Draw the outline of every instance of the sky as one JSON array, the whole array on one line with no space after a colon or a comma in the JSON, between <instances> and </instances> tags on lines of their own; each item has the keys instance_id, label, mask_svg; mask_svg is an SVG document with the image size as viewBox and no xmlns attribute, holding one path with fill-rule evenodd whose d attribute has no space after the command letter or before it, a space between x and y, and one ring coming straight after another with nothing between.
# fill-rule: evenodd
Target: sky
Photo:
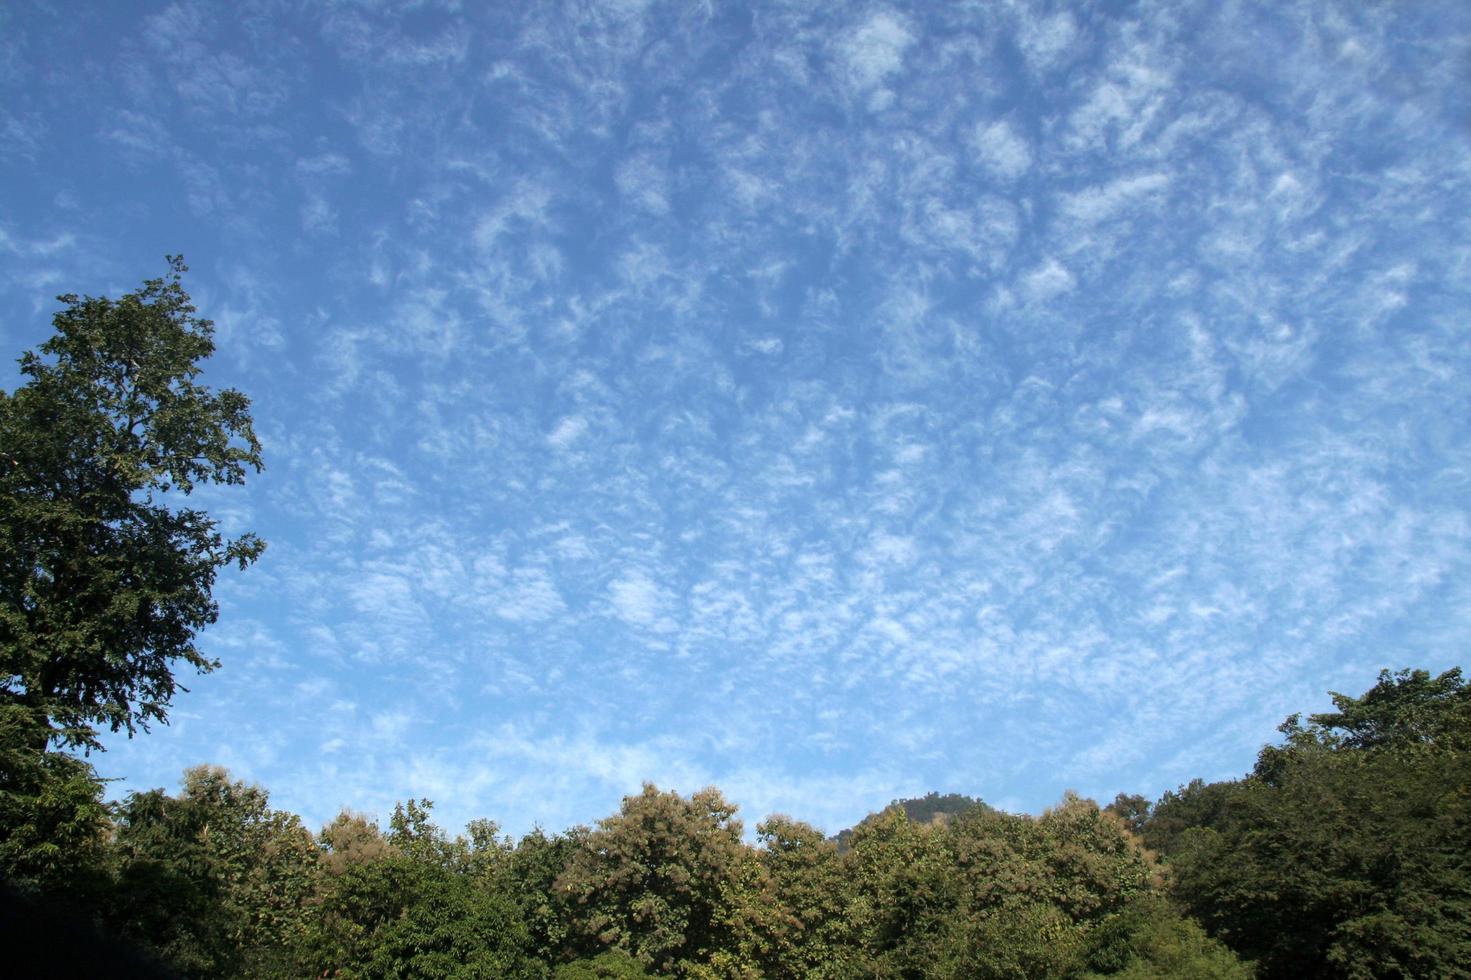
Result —
<instances>
[{"instance_id":1,"label":"sky","mask_svg":"<svg viewBox=\"0 0 1471 980\"><path fill-rule=\"evenodd\" d=\"M834 832L898 797L950 790L1036 814L1072 790L1100 800L1244 774L1284 717L1369 688L1381 669L1463 664L1471 621L1471 14L1461 2L762 3L41 2L0 6L0 388L18 383L10 358L45 341L60 292L119 296L186 256L185 285L217 333L203 381L249 394L267 468L245 485L194 494L231 535L253 529L270 543L256 567L220 576L220 621L200 635L219 671L184 675L168 724L93 756L113 795L177 783L186 765L220 763L316 827L345 807L384 818L398 799L430 797L447 829L484 816L515 834L597 821L646 780L685 793L714 783L754 822L782 811Z\"/></svg>"}]
</instances>

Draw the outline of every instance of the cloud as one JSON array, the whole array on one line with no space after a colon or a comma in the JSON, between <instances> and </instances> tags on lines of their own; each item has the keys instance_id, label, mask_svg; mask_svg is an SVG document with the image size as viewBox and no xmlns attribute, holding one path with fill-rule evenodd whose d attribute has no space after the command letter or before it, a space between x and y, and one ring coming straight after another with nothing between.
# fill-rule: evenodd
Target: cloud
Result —
<instances>
[{"instance_id":1,"label":"cloud","mask_svg":"<svg viewBox=\"0 0 1471 980\"><path fill-rule=\"evenodd\" d=\"M621 193L637 206L655 215L665 215L670 209L668 179L664 170L651 156L644 155L626 161L617 169L616 184Z\"/></svg>"},{"instance_id":2,"label":"cloud","mask_svg":"<svg viewBox=\"0 0 1471 980\"><path fill-rule=\"evenodd\" d=\"M630 571L624 573L609 584L607 594L615 616L630 626L667 630L671 625L664 615L668 604L667 592L641 571Z\"/></svg>"},{"instance_id":3,"label":"cloud","mask_svg":"<svg viewBox=\"0 0 1471 980\"><path fill-rule=\"evenodd\" d=\"M1198 16L1016 5L757 4L738 18L656 4L409 8L357 3L261 20L210 4L161 5L154 23L105 30L98 14L19 10L0 45L0 123L22 126L0 240L12 351L45 337L56 291L115 294L157 270L137 258L181 246L197 264L187 280L220 345L205 378L249 392L268 452L266 473L199 503L272 543L259 567L221 579L220 670L192 683L175 728L114 747L108 764L145 787L219 751L301 806L386 808L403 795L440 795L444 814L561 826L607 813L644 778L721 785L740 801L842 826L893 796L951 786L1033 807L1056 800L1064 776L1088 787L1155 791L1196 775L1239 773L1282 716L1373 678L1381 660L1452 662L1466 623L1468 435L1465 222L1453 207L1471 172L1456 105L1455 19L1389 4L1339 18L1215 8ZM88 72L52 72L53 50L75 50ZM408 714L390 750L373 723Z\"/></svg>"},{"instance_id":4,"label":"cloud","mask_svg":"<svg viewBox=\"0 0 1471 980\"><path fill-rule=\"evenodd\" d=\"M1032 302L1043 302L1070 291L1076 286L1076 280L1066 267L1055 259L1048 259L1046 262L1027 273L1022 279L1021 283L1025 294Z\"/></svg>"},{"instance_id":5,"label":"cloud","mask_svg":"<svg viewBox=\"0 0 1471 980\"><path fill-rule=\"evenodd\" d=\"M352 173L352 165L346 156L332 151L298 159L295 166L298 173L309 177L326 176L342 176Z\"/></svg>"},{"instance_id":6,"label":"cloud","mask_svg":"<svg viewBox=\"0 0 1471 980\"><path fill-rule=\"evenodd\" d=\"M483 213L476 223L472 236L475 246L484 251L495 250L501 243L502 239L517 231L545 229L549 224L548 210L552 194L544 187L525 180L516 186L496 206Z\"/></svg>"},{"instance_id":7,"label":"cloud","mask_svg":"<svg viewBox=\"0 0 1471 980\"><path fill-rule=\"evenodd\" d=\"M494 601L495 614L501 618L516 622L538 622L547 620L566 613L566 606L551 576L545 569L525 568L516 570L514 578L508 587L496 594Z\"/></svg>"},{"instance_id":8,"label":"cloud","mask_svg":"<svg viewBox=\"0 0 1471 980\"><path fill-rule=\"evenodd\" d=\"M766 355L773 355L780 354L784 348L784 341L779 337L774 336L754 339L746 342L743 348L752 353Z\"/></svg>"},{"instance_id":9,"label":"cloud","mask_svg":"<svg viewBox=\"0 0 1471 980\"><path fill-rule=\"evenodd\" d=\"M1076 44L1078 32L1074 18L1066 11L1061 11L1050 15L1033 17L1023 13L1017 32L1017 42L1030 67L1037 72L1044 71L1063 61Z\"/></svg>"},{"instance_id":10,"label":"cloud","mask_svg":"<svg viewBox=\"0 0 1471 980\"><path fill-rule=\"evenodd\" d=\"M557 450L565 450L571 448L586 432L588 428L587 420L579 415L563 417L547 436L547 443Z\"/></svg>"},{"instance_id":11,"label":"cloud","mask_svg":"<svg viewBox=\"0 0 1471 980\"><path fill-rule=\"evenodd\" d=\"M104 131L105 138L136 154L149 157L165 155L174 142L168 130L161 121L149 115L124 108L116 115L117 123Z\"/></svg>"},{"instance_id":12,"label":"cloud","mask_svg":"<svg viewBox=\"0 0 1471 980\"><path fill-rule=\"evenodd\" d=\"M1124 178L1102 185L1098 185L1064 196L1059 206L1060 213L1065 217L1081 223L1093 224L1110 218L1144 198L1161 192L1170 185L1169 175L1161 173L1151 173L1128 178Z\"/></svg>"},{"instance_id":13,"label":"cloud","mask_svg":"<svg viewBox=\"0 0 1471 980\"><path fill-rule=\"evenodd\" d=\"M916 39L903 18L887 11L877 11L859 26L849 31L838 43L838 53L844 64L849 82L861 90L873 89L901 71L906 53Z\"/></svg>"},{"instance_id":14,"label":"cloud","mask_svg":"<svg viewBox=\"0 0 1471 980\"><path fill-rule=\"evenodd\" d=\"M309 233L321 233L334 231L337 223L337 216L335 211L325 198L319 195L309 195L306 201L301 208L301 222L303 229Z\"/></svg>"},{"instance_id":15,"label":"cloud","mask_svg":"<svg viewBox=\"0 0 1471 980\"><path fill-rule=\"evenodd\" d=\"M1024 175L1032 166L1032 153L1026 140L1004 119L989 123L978 123L970 135L969 146L981 164L994 176L1004 181L1013 181Z\"/></svg>"}]
</instances>

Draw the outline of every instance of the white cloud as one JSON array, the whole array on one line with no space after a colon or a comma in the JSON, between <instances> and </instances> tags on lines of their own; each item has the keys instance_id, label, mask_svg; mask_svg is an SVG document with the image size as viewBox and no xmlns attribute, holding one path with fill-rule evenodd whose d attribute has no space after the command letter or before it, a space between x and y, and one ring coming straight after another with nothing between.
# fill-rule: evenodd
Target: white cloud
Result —
<instances>
[{"instance_id":1,"label":"white cloud","mask_svg":"<svg viewBox=\"0 0 1471 980\"><path fill-rule=\"evenodd\" d=\"M977 124L969 138L969 146L981 164L994 176L1005 181L1013 181L1025 174L1032 166L1033 158L1029 143L1005 119L993 122Z\"/></svg>"},{"instance_id":2,"label":"white cloud","mask_svg":"<svg viewBox=\"0 0 1471 980\"><path fill-rule=\"evenodd\" d=\"M499 204L483 213L476 223L472 235L473 242L478 249L489 252L500 246L502 238L516 231L529 229L542 230L550 226L548 211L552 195L546 187L525 179L513 186Z\"/></svg>"},{"instance_id":3,"label":"white cloud","mask_svg":"<svg viewBox=\"0 0 1471 980\"><path fill-rule=\"evenodd\" d=\"M377 739L391 747L395 747L401 742L411 723L411 717L407 711L401 710L395 710L376 713L371 720L372 733Z\"/></svg>"},{"instance_id":4,"label":"white cloud","mask_svg":"<svg viewBox=\"0 0 1471 980\"><path fill-rule=\"evenodd\" d=\"M907 565L913 563L918 555L915 541L911 537L880 533L870 540L867 552L867 559L874 564L883 565Z\"/></svg>"},{"instance_id":5,"label":"white cloud","mask_svg":"<svg viewBox=\"0 0 1471 980\"><path fill-rule=\"evenodd\" d=\"M296 163L296 170L301 174L309 176L338 176L352 173L352 167L348 158L337 152L327 152L308 157L299 158Z\"/></svg>"},{"instance_id":6,"label":"white cloud","mask_svg":"<svg viewBox=\"0 0 1471 980\"><path fill-rule=\"evenodd\" d=\"M644 573L630 570L611 582L608 588L608 597L615 615L629 625L639 627L652 627L660 625L667 601L664 591Z\"/></svg>"},{"instance_id":7,"label":"white cloud","mask_svg":"<svg viewBox=\"0 0 1471 980\"><path fill-rule=\"evenodd\" d=\"M546 438L549 445L558 450L565 450L571 448L586 432L588 428L587 420L583 416L573 415L561 419Z\"/></svg>"},{"instance_id":8,"label":"white cloud","mask_svg":"<svg viewBox=\"0 0 1471 980\"><path fill-rule=\"evenodd\" d=\"M628 160L619 166L616 177L616 183L621 193L636 205L655 215L663 215L669 211L669 182L664 170L651 156L643 155Z\"/></svg>"},{"instance_id":9,"label":"white cloud","mask_svg":"<svg viewBox=\"0 0 1471 980\"><path fill-rule=\"evenodd\" d=\"M548 573L544 569L527 568L517 570L512 582L494 597L494 612L500 618L516 622L538 622L566 613L566 607L561 595Z\"/></svg>"},{"instance_id":10,"label":"white cloud","mask_svg":"<svg viewBox=\"0 0 1471 980\"><path fill-rule=\"evenodd\" d=\"M757 2L738 32L700 6L531 8L506 21L453 2L431 16L368 3L273 19L268 39L230 7L183 4L156 25L163 49L127 31L87 54L96 72L49 72L57 21L20 8L0 66L0 125L22 124L13 195L68 205L14 210L0 228L12 351L45 336L54 293L130 289L175 215L194 209L188 282L220 345L205 380L249 392L267 449L267 472L200 504L272 542L259 567L221 578L222 623L204 635L226 664L179 698L178 726L115 747L108 764L154 786L220 745L290 802L384 808L405 795L444 795L442 812L561 827L608 812L644 778L719 783L741 802L844 824L894 795L956 786L1030 806L1057 799L1056 772L1148 792L1195 775L1237 774L1283 714L1374 677L1377 657L1449 661L1466 624L1468 434L1464 221L1444 208L1471 171L1439 108L1455 102L1454 37L1385 5L1351 17L1305 17L1302 3L1245 35L1228 15L1015 5L818 5ZM537 728L550 703L606 728ZM436 719L377 742L372 715ZM107 119L59 141L45 118ZM82 158L115 160L103 187L75 165ZM294 56L325 39L337 56L310 67ZM1179 756L1157 732L1208 747Z\"/></svg>"},{"instance_id":11,"label":"white cloud","mask_svg":"<svg viewBox=\"0 0 1471 980\"><path fill-rule=\"evenodd\" d=\"M1077 38L1077 26L1071 15L1064 10L1045 17L1033 17L1023 14L1018 33L1018 44L1031 67L1036 71L1043 71L1062 61L1074 46Z\"/></svg>"},{"instance_id":12,"label":"white cloud","mask_svg":"<svg viewBox=\"0 0 1471 980\"><path fill-rule=\"evenodd\" d=\"M1022 280L1023 288L1029 299L1035 302L1042 302L1072 290L1076 284L1076 280L1068 269L1055 259L1050 259L1025 275Z\"/></svg>"},{"instance_id":13,"label":"white cloud","mask_svg":"<svg viewBox=\"0 0 1471 980\"><path fill-rule=\"evenodd\" d=\"M839 44L839 52L847 68L849 80L860 89L870 89L879 85L902 69L906 51L914 42L914 37L903 18L886 11L881 11L873 14L861 25L848 33Z\"/></svg>"},{"instance_id":14,"label":"white cloud","mask_svg":"<svg viewBox=\"0 0 1471 980\"><path fill-rule=\"evenodd\" d=\"M314 194L309 196L301 208L301 220L302 228L309 233L329 232L335 230L337 219L336 212L324 197Z\"/></svg>"},{"instance_id":15,"label":"white cloud","mask_svg":"<svg viewBox=\"0 0 1471 980\"><path fill-rule=\"evenodd\" d=\"M1093 186L1064 196L1060 204L1060 211L1063 216L1079 222L1094 223L1105 220L1128 208L1147 196L1160 193L1170 184L1169 176L1162 173L1150 173L1128 178L1122 178L1106 184Z\"/></svg>"}]
</instances>

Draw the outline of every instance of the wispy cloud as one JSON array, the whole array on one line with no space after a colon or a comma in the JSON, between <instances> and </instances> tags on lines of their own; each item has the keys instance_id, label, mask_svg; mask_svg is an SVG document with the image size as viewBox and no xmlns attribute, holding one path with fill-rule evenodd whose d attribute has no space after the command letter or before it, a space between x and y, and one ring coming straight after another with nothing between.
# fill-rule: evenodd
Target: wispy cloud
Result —
<instances>
[{"instance_id":1,"label":"wispy cloud","mask_svg":"<svg viewBox=\"0 0 1471 980\"><path fill-rule=\"evenodd\" d=\"M898 794L948 788L1037 809L1071 784L1101 794L1241 771L1281 716L1369 682L1379 666L1455 661L1470 559L1466 223L1456 206L1471 186L1455 44L1471 25L1451 2L1332 10L1196 5L1138 12L1011 5L759 4L741 10L652 2L533 7L334 5L270 17L182 0L123 16L26 8L0 31L0 237L10 350L44 338L54 292L120 293L180 250L195 264L188 281L220 344L204 380L248 391L269 457L264 475L198 502L272 542L258 568L221 579L222 620L203 640L226 664L179 699L173 727L113 749L104 767L136 784L168 784L186 763L224 760L321 820L340 804L384 812L395 797L435 795L447 822L491 815L514 830L596 819L647 777L684 790L720 783L753 819L774 808L836 828ZM74 50L87 71L54 72L53 51Z\"/></svg>"},{"instance_id":2,"label":"wispy cloud","mask_svg":"<svg viewBox=\"0 0 1471 980\"><path fill-rule=\"evenodd\" d=\"M873 89L901 70L906 52L915 40L904 19L889 11L878 11L847 32L838 45L838 50L846 68L851 83L861 89Z\"/></svg>"}]
</instances>

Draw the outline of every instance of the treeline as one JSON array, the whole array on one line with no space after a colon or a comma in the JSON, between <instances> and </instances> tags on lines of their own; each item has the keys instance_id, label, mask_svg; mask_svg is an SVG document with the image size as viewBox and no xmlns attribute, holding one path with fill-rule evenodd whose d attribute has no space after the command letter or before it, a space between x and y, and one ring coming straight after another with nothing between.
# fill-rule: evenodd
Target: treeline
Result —
<instances>
[{"instance_id":1,"label":"treeline","mask_svg":"<svg viewBox=\"0 0 1471 980\"><path fill-rule=\"evenodd\" d=\"M1137 798L1122 798L1148 846L1160 854L1169 874L1169 894L1181 907L1242 956L1256 961L1262 977L1471 978L1471 689L1456 669L1433 677L1425 671L1383 672L1374 687L1359 699L1334 693L1335 712L1286 719L1282 743L1262 748L1253 771L1240 780L1209 784L1196 781L1144 809Z\"/></svg>"},{"instance_id":2,"label":"treeline","mask_svg":"<svg viewBox=\"0 0 1471 980\"><path fill-rule=\"evenodd\" d=\"M1360 699L1335 694L1336 712L1289 720L1244 779L1183 787L1156 802L1123 794L1106 808L1071 796L1038 818L996 812L965 798L931 796L875 814L837 841L791 817L768 817L749 846L734 806L712 788L687 798L648 787L595 826L510 840L482 820L453 837L433 824L428 800L399 804L386 830L348 813L314 834L294 815L271 808L265 791L207 767L188 770L178 796L154 789L109 806L96 770L71 752L100 748L103 730L133 735L167 719L179 666L214 668L194 640L219 614L212 589L221 570L251 565L266 546L250 532L228 540L213 517L186 504L195 486L236 486L264 465L245 394L202 386L199 366L213 353L212 324L199 316L182 285L183 259L170 256L168 273L117 299L61 295L52 338L19 359L23 385L0 395L0 898L0 972L17 976L179 975L193 977L852 978L1317 977L1471 977L1471 694L1459 673L1388 672Z\"/></svg>"},{"instance_id":3,"label":"treeline","mask_svg":"<svg viewBox=\"0 0 1471 980\"><path fill-rule=\"evenodd\" d=\"M758 847L747 844L734 806L713 788L686 797L649 786L595 826L509 840L489 821L477 821L453 838L433 823L428 800L399 804L385 831L363 817L344 813L314 836L295 815L270 808L266 792L207 766L187 771L181 793L137 792L109 813L84 764L77 763L75 816L63 826L37 826L59 811L23 813L10 842L59 831L65 850L7 848L8 873L26 887L69 896L113 933L150 949L181 975L205 977L628 977L1083 976L1128 970L1227 977L1248 975L1232 956L1160 898L1157 866L1117 816L1072 796L1038 819L978 808L923 824L894 807L854 828L844 851L809 824L777 815L757 824Z\"/></svg>"},{"instance_id":4,"label":"treeline","mask_svg":"<svg viewBox=\"0 0 1471 980\"><path fill-rule=\"evenodd\" d=\"M1155 802L1122 794L1105 808L1071 795L1039 817L1001 813L969 798L935 796L892 806L834 840L802 821L775 815L756 825L756 845L747 844L734 806L712 787L687 797L648 786L595 826L509 839L491 821L475 821L455 837L434 824L429 800L398 805L386 828L347 812L313 835L295 815L270 808L266 792L208 766L190 769L177 796L153 789L108 807L93 768L71 755L31 752L13 725L4 729L0 861L12 886L59 901L187 977L845 978L1234 977L1458 977L1471 962L1471 692L1457 670L1434 677L1421 670L1387 674L1360 699L1336 695L1337 712L1287 721L1282 742L1263 748L1254 771L1238 781L1185 786Z\"/></svg>"}]
</instances>

